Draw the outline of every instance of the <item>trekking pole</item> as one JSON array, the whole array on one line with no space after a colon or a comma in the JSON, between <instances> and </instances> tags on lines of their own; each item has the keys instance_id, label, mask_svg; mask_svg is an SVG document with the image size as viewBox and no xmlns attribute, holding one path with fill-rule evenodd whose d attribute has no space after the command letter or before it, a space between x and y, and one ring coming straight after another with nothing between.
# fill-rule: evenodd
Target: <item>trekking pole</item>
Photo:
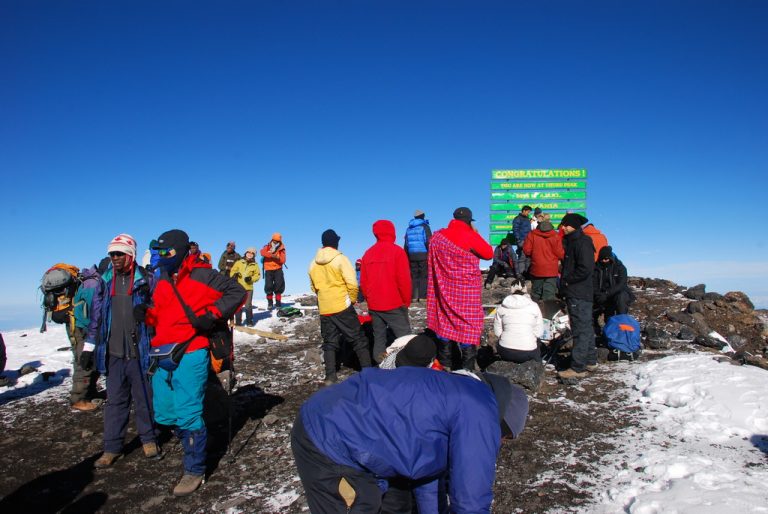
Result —
<instances>
[{"instance_id":1,"label":"trekking pole","mask_svg":"<svg viewBox=\"0 0 768 514\"><path fill-rule=\"evenodd\" d=\"M231 456L233 416L233 410L234 410L232 398L233 380L234 382L235 372L233 363L234 341L233 329L229 326L230 340L233 342L229 352L229 366L230 376L229 376L227 392L228 396L228 433L227 454Z\"/></svg>"}]
</instances>

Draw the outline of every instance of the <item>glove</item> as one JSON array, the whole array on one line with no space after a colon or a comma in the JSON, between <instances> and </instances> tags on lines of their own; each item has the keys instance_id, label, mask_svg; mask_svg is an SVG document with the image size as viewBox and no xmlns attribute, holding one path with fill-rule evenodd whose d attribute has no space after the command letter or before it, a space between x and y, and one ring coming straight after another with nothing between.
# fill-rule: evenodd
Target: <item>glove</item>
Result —
<instances>
[{"instance_id":1,"label":"glove","mask_svg":"<svg viewBox=\"0 0 768 514\"><path fill-rule=\"evenodd\" d=\"M253 280L252 281L252 277L248 276L249 277L245 277L244 281L248 284L251 284Z\"/></svg>"},{"instance_id":2,"label":"glove","mask_svg":"<svg viewBox=\"0 0 768 514\"><path fill-rule=\"evenodd\" d=\"M211 330L216 322L217 321L213 314L207 311L204 315L198 316L193 320L191 324L197 331L202 332L206 332Z\"/></svg>"},{"instance_id":3,"label":"glove","mask_svg":"<svg viewBox=\"0 0 768 514\"><path fill-rule=\"evenodd\" d=\"M133 310L134 321L141 323L144 323L146 319L146 313L149 307L149 305L145 303L142 303L135 306Z\"/></svg>"},{"instance_id":4,"label":"glove","mask_svg":"<svg viewBox=\"0 0 768 514\"><path fill-rule=\"evenodd\" d=\"M95 349L95 345L91 343L85 342L83 346L83 350L80 355L79 360L79 364L82 369L86 371L92 370L94 361L93 350Z\"/></svg>"},{"instance_id":5,"label":"glove","mask_svg":"<svg viewBox=\"0 0 768 514\"><path fill-rule=\"evenodd\" d=\"M238 279L240 279L242 275L240 275L242 274L238 272L233 275L233 278L237 280Z\"/></svg>"}]
</instances>

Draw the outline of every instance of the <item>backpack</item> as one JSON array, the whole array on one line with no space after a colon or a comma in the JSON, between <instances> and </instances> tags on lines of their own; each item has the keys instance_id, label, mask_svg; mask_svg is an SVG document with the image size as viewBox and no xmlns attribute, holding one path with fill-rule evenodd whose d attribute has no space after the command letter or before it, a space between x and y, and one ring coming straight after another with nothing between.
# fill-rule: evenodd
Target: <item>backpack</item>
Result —
<instances>
[{"instance_id":1,"label":"backpack","mask_svg":"<svg viewBox=\"0 0 768 514\"><path fill-rule=\"evenodd\" d=\"M69 316L72 311L75 295L79 285L79 267L62 263L58 263L45 272L41 280L40 289L43 295L43 302L44 316L41 332L46 332L46 320L48 313L54 322L63 324L69 322Z\"/></svg>"},{"instance_id":2,"label":"backpack","mask_svg":"<svg viewBox=\"0 0 768 514\"><path fill-rule=\"evenodd\" d=\"M84 329L87 328L90 322L90 313L94 294L101 286L101 278L95 268L88 268L82 270L78 276L78 279L81 283L76 292L73 299L73 314L76 327Z\"/></svg>"},{"instance_id":3,"label":"backpack","mask_svg":"<svg viewBox=\"0 0 768 514\"><path fill-rule=\"evenodd\" d=\"M604 327L603 332L605 338L606 344L611 351L609 355L609 360L635 360L639 353L641 348L641 332L639 323L631 316L627 314L618 314L609 318Z\"/></svg>"},{"instance_id":4,"label":"backpack","mask_svg":"<svg viewBox=\"0 0 768 514\"><path fill-rule=\"evenodd\" d=\"M278 317L287 318L299 317L304 316L300 309L293 307L288 306L286 307L279 308L276 314Z\"/></svg>"}]
</instances>

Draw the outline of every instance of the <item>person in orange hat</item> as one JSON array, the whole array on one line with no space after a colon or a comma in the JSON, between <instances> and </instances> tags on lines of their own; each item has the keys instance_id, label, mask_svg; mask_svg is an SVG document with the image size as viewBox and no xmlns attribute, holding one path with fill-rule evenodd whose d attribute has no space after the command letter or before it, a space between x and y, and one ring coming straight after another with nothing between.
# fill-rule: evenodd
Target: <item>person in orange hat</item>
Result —
<instances>
[{"instance_id":1,"label":"person in orange hat","mask_svg":"<svg viewBox=\"0 0 768 514\"><path fill-rule=\"evenodd\" d=\"M285 283L283 271L283 267L286 261L286 251L283 243L281 234L276 232L272 236L271 241L262 247L260 252L263 261L265 280L265 293L267 298L269 310L275 307L280 308L282 305L281 299L285 288Z\"/></svg>"}]
</instances>

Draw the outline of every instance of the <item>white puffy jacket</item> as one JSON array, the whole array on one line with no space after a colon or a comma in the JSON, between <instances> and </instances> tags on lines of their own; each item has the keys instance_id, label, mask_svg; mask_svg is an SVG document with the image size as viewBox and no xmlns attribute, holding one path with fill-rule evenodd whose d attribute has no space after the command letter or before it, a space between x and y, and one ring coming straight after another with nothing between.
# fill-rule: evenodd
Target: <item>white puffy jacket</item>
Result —
<instances>
[{"instance_id":1,"label":"white puffy jacket","mask_svg":"<svg viewBox=\"0 0 768 514\"><path fill-rule=\"evenodd\" d=\"M496 311L494 322L494 332L499 338L499 345L509 349L527 351L537 349L537 338L542 337L543 323L541 311L538 305L530 299L528 295L513 294L506 297Z\"/></svg>"}]
</instances>

